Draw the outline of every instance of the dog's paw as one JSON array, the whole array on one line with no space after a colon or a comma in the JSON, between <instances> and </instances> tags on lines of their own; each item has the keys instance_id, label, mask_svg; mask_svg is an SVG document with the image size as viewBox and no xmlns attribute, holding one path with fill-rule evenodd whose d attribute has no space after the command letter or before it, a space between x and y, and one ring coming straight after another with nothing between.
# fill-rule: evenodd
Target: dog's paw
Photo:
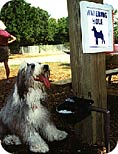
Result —
<instances>
[{"instance_id":1,"label":"dog's paw","mask_svg":"<svg viewBox=\"0 0 118 154\"><path fill-rule=\"evenodd\" d=\"M54 134L49 137L48 140L51 141L51 142L57 140L55 141L60 141L66 138L68 134L67 132L63 131L57 130Z\"/></svg>"},{"instance_id":2,"label":"dog's paw","mask_svg":"<svg viewBox=\"0 0 118 154\"><path fill-rule=\"evenodd\" d=\"M7 135L3 140L3 144L10 145L21 145L22 144L18 136L14 135Z\"/></svg>"},{"instance_id":3,"label":"dog's paw","mask_svg":"<svg viewBox=\"0 0 118 154\"><path fill-rule=\"evenodd\" d=\"M36 153L45 153L49 151L49 148L47 144L45 143L42 143L38 144L34 144L30 145L30 151Z\"/></svg>"},{"instance_id":4,"label":"dog's paw","mask_svg":"<svg viewBox=\"0 0 118 154\"><path fill-rule=\"evenodd\" d=\"M66 138L68 134L68 133L64 131L60 131L59 129L57 136L57 140L61 141L62 140Z\"/></svg>"}]
</instances>

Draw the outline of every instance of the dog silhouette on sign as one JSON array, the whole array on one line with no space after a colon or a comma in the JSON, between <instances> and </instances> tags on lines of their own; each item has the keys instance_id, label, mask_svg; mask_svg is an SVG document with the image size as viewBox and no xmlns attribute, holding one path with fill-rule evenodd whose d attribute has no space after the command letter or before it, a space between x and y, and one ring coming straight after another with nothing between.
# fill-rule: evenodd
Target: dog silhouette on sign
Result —
<instances>
[{"instance_id":1,"label":"dog silhouette on sign","mask_svg":"<svg viewBox=\"0 0 118 154\"><path fill-rule=\"evenodd\" d=\"M102 41L102 45L104 43L105 44L104 36L102 30L99 32L98 33L95 26L93 26L92 31L94 32L94 36L96 40L96 45L98 45L98 39L99 37Z\"/></svg>"}]
</instances>

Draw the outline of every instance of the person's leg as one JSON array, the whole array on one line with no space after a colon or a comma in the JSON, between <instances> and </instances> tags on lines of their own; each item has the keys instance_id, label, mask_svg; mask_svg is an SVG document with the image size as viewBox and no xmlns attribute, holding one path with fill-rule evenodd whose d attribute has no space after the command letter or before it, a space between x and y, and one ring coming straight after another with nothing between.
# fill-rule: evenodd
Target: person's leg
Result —
<instances>
[{"instance_id":1,"label":"person's leg","mask_svg":"<svg viewBox=\"0 0 118 154\"><path fill-rule=\"evenodd\" d=\"M4 60L4 65L6 73L7 80L8 78L9 80L10 70L8 63L8 60L6 60L5 62Z\"/></svg>"}]
</instances>

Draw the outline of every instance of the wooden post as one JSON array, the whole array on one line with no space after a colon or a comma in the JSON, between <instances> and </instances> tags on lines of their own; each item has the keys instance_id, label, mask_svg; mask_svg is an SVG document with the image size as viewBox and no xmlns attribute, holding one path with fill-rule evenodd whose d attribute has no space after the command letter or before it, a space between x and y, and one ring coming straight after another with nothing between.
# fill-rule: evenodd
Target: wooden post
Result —
<instances>
[{"instance_id":1,"label":"wooden post","mask_svg":"<svg viewBox=\"0 0 118 154\"><path fill-rule=\"evenodd\" d=\"M105 69L106 69L105 64L105 54L103 53L89 54L83 54L82 48L82 44L80 16L80 7L79 2L82 0L67 0L68 11L69 21L69 30L70 40L71 60L72 80L72 84L73 90L75 95L81 97L94 100L94 106L102 108L106 108L107 106L107 98L106 81L105 76L106 78ZM80 123L77 126L78 133L83 142L91 143L95 143L98 141L102 142L103 140L104 142L104 130L103 132L104 125L103 116L100 114L96 113L92 113L92 116L91 116L84 120ZM93 0L93 2L97 2L101 3L104 1L100 0ZM82 26L87 26L85 25L84 25Z\"/></svg>"}]
</instances>

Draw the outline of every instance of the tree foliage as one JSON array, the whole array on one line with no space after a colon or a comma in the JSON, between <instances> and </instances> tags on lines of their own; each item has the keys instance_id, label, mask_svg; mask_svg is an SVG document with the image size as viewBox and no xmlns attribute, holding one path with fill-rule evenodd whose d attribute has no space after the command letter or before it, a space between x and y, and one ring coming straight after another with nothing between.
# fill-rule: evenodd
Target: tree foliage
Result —
<instances>
[{"instance_id":1,"label":"tree foliage","mask_svg":"<svg viewBox=\"0 0 118 154\"><path fill-rule=\"evenodd\" d=\"M68 24L68 18L63 18L65 17L58 19L57 32L57 34L56 32L54 37L57 44L64 43L65 41L68 42L69 41L69 37Z\"/></svg>"},{"instance_id":2,"label":"tree foliage","mask_svg":"<svg viewBox=\"0 0 118 154\"><path fill-rule=\"evenodd\" d=\"M1 11L0 17L6 25L9 32L17 37L17 41L16 43L20 46L36 45L45 44L54 44L66 42L69 40L68 33L67 18L62 18L58 20L54 19L55 18L50 18L50 16L47 11L43 10L38 7L37 8L33 7L28 3L23 0L12 0L4 5Z\"/></svg>"},{"instance_id":3,"label":"tree foliage","mask_svg":"<svg viewBox=\"0 0 118 154\"><path fill-rule=\"evenodd\" d=\"M8 3L2 8L1 15L2 20L4 21L7 27L7 30L11 32L18 37L17 38L17 39L21 46L22 45L31 45L41 41L43 41L45 40L43 35L45 34L44 29L46 32L47 28L47 24L49 16L47 11L45 11L39 8L31 7L31 5L27 3L23 0L13 0Z\"/></svg>"}]
</instances>

